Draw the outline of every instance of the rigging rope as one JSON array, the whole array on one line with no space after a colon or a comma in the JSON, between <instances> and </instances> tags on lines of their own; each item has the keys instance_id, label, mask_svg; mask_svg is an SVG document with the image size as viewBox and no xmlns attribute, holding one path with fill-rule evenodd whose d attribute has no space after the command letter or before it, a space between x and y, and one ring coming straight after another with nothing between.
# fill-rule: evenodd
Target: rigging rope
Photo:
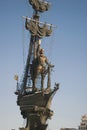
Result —
<instances>
[{"instance_id":1,"label":"rigging rope","mask_svg":"<svg viewBox=\"0 0 87 130\"><path fill-rule=\"evenodd\" d=\"M25 67L27 57L28 53L29 46L30 42L29 44L30 41L29 37L30 39L29 31L28 33L25 29L25 21L23 19L22 30L22 52L23 66Z\"/></svg>"},{"instance_id":2,"label":"rigging rope","mask_svg":"<svg viewBox=\"0 0 87 130\"><path fill-rule=\"evenodd\" d=\"M42 46L45 50L45 53L48 58L49 58L49 61L53 61L52 60L53 53L52 55L53 51L53 47L55 43L54 42L54 31L51 36L48 38L44 38L42 41Z\"/></svg>"},{"instance_id":3,"label":"rigging rope","mask_svg":"<svg viewBox=\"0 0 87 130\"><path fill-rule=\"evenodd\" d=\"M25 31L24 24L25 24L23 19L22 22L23 20L22 25L22 51L23 55L22 53L23 59L23 67L25 64L25 33L24 29Z\"/></svg>"},{"instance_id":4,"label":"rigging rope","mask_svg":"<svg viewBox=\"0 0 87 130\"><path fill-rule=\"evenodd\" d=\"M52 61L53 51L53 47L55 43L54 42L54 31L53 29L52 36L51 34L49 45L50 43L49 50L49 57L50 61Z\"/></svg>"}]
</instances>

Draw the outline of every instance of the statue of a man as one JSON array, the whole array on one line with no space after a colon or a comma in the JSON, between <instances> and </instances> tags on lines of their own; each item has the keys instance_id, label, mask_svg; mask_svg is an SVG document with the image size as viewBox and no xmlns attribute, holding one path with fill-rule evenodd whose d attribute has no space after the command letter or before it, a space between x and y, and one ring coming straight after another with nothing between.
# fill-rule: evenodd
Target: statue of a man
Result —
<instances>
[{"instance_id":1,"label":"statue of a man","mask_svg":"<svg viewBox=\"0 0 87 130\"><path fill-rule=\"evenodd\" d=\"M32 64L32 68L31 72L32 76L33 88L33 90L36 90L36 85L35 87L36 83L36 80L39 74L40 76L41 74L41 90L45 89L44 88L44 79L46 75L48 72L48 65L49 67L53 67L50 63L49 65L47 58L44 54L44 49L42 49L40 45L41 44L41 40L40 42L39 40L36 52L36 59L33 60Z\"/></svg>"},{"instance_id":2,"label":"statue of a man","mask_svg":"<svg viewBox=\"0 0 87 130\"><path fill-rule=\"evenodd\" d=\"M47 75L48 69L47 68L48 62L47 58L44 54L44 49L40 49L39 55L38 58L38 65L36 70L37 72L36 71L37 75L40 74L41 76L41 88L43 91L44 87L44 80L46 73Z\"/></svg>"}]
</instances>

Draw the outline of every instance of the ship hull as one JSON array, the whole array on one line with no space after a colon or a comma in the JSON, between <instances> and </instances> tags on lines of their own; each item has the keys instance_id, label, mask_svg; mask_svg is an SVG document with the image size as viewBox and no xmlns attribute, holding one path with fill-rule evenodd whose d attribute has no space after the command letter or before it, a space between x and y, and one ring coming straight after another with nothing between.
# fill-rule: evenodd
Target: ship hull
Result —
<instances>
[{"instance_id":1,"label":"ship hull","mask_svg":"<svg viewBox=\"0 0 87 130\"><path fill-rule=\"evenodd\" d=\"M42 109L45 108L50 109L50 107L53 96L57 90L59 88L54 88L53 90L47 91L47 90L43 92L42 91L31 94L26 95L21 97L19 95L17 103L20 107L21 111L25 111L30 112L37 111L37 107L41 108L40 109L40 110L44 110Z\"/></svg>"}]
</instances>

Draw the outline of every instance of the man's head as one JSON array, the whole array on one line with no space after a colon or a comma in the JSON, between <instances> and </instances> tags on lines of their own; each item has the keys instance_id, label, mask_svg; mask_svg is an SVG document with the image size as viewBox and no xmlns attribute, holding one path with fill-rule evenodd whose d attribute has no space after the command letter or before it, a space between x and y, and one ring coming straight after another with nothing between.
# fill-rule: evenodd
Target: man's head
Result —
<instances>
[{"instance_id":1,"label":"man's head","mask_svg":"<svg viewBox=\"0 0 87 130\"><path fill-rule=\"evenodd\" d=\"M40 52L40 54L44 54L44 49L41 49Z\"/></svg>"}]
</instances>

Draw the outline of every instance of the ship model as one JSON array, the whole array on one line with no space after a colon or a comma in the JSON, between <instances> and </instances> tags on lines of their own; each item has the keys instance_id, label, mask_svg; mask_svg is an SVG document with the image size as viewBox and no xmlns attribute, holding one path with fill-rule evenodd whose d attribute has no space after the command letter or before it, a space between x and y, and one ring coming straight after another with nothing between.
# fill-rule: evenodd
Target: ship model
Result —
<instances>
[{"instance_id":1,"label":"ship model","mask_svg":"<svg viewBox=\"0 0 87 130\"><path fill-rule=\"evenodd\" d=\"M19 128L22 130L46 130L48 125L47 122L48 119L51 119L51 117L53 114L53 110L50 109L52 100L56 92L59 88L59 84L57 83L55 83L54 88L51 88L51 72L54 66L50 62L49 64L48 59L44 54L44 50L41 46L41 42L44 36L45 37L49 37L52 33L53 26L52 24L48 24L41 22L40 21L40 13L43 13L49 9L50 5L49 3L43 0L29 0L28 2L32 7L34 11L32 18L30 18L23 16L24 19L25 17L25 28L29 31L30 35L30 40L28 54L25 67L24 70L23 78L21 84L19 85L18 81L18 77L19 76L15 75L15 79L17 80L17 89L15 93L17 96L17 104L20 108L21 114L23 117L23 118L27 120L26 125L24 128ZM45 79L47 82L45 85L44 83ZM39 87L37 83L37 82L39 82ZM44 78L47 78L47 81L46 79Z\"/></svg>"}]
</instances>

